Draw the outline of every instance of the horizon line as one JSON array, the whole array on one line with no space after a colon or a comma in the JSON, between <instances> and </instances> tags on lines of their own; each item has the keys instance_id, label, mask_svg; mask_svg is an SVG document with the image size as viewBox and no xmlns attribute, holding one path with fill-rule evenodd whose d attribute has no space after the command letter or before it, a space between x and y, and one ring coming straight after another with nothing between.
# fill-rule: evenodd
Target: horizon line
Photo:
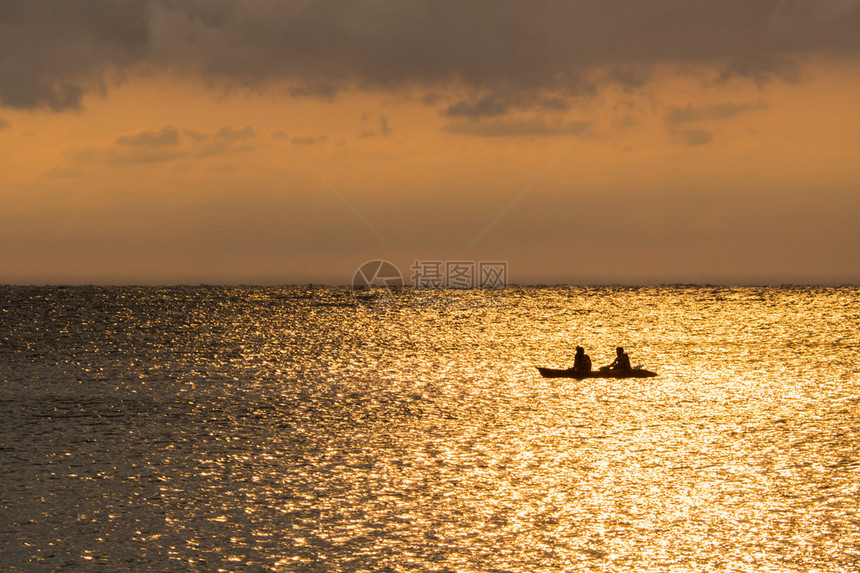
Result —
<instances>
[{"instance_id":1,"label":"horizon line","mask_svg":"<svg viewBox=\"0 0 860 573\"><path fill-rule=\"evenodd\" d=\"M750 288L824 287L847 287L860 288L860 279L856 282L680 282L580 282L555 282L509 283L502 287L417 287L413 284L405 284L397 288L403 289L449 291L502 291L513 288L585 287L613 287L634 288L657 287ZM247 283L243 282L213 283L206 282L194 283L186 282L168 283L39 283L0 283L0 288L161 288L209 287L226 288L239 288L243 287L260 288L319 287L355 289L350 283L344 283L304 281L300 282L270 283Z\"/></svg>"}]
</instances>

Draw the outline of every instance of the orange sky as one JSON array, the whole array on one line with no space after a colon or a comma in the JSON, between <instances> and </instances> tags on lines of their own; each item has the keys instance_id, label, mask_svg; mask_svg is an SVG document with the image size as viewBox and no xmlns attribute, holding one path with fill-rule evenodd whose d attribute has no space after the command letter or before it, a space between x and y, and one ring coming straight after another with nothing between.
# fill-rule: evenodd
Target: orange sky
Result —
<instances>
[{"instance_id":1,"label":"orange sky","mask_svg":"<svg viewBox=\"0 0 860 573\"><path fill-rule=\"evenodd\" d=\"M736 78L716 81L712 65L659 63L639 85L599 84L599 90L563 95L565 105L510 105L498 111L456 114L458 102L479 103L499 88L481 88L464 81L395 85L353 85L323 96L296 94L297 81L280 77L252 85L232 85L172 69L157 70L139 65L101 75L104 86L87 91L76 107L0 104L0 283L97 283L116 284L349 282L356 267L368 259L391 259L407 277L412 260L507 260L511 281L520 283L860 282L860 207L858 153L860 149L860 67L856 58L799 57L796 77L764 81ZM270 122L392 245L389 249L258 116ZM474 238L596 119L591 129L471 248ZM599 79L602 68L592 66L589 73Z\"/></svg>"}]
</instances>

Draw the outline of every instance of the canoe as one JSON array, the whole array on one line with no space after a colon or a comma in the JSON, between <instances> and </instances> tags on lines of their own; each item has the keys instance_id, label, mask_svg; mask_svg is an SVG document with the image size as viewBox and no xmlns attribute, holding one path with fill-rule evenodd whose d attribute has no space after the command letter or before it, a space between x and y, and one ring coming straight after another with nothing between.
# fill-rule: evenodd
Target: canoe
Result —
<instances>
[{"instance_id":1,"label":"canoe","mask_svg":"<svg viewBox=\"0 0 860 573\"><path fill-rule=\"evenodd\" d=\"M537 367L542 377L549 378L556 378L561 377L578 379L578 380L590 378L645 378L657 376L657 373L641 368L636 368L628 370L594 370L586 372L577 372L572 369L555 369L551 368Z\"/></svg>"}]
</instances>

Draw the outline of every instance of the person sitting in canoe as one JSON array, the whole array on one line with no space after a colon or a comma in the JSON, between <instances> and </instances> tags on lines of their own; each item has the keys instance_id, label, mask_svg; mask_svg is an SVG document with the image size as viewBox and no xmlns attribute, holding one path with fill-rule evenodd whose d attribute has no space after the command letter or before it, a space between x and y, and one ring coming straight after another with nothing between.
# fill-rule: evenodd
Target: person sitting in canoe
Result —
<instances>
[{"instance_id":1,"label":"person sitting in canoe","mask_svg":"<svg viewBox=\"0 0 860 573\"><path fill-rule=\"evenodd\" d=\"M590 357L584 353L584 348L580 346L576 346L576 351L574 363L573 370L577 372L590 372L592 368L592 365Z\"/></svg>"},{"instance_id":2,"label":"person sitting in canoe","mask_svg":"<svg viewBox=\"0 0 860 573\"><path fill-rule=\"evenodd\" d=\"M624 351L622 347L616 347L616 358L610 365L601 367L601 370L630 370L632 369L629 357Z\"/></svg>"}]
</instances>

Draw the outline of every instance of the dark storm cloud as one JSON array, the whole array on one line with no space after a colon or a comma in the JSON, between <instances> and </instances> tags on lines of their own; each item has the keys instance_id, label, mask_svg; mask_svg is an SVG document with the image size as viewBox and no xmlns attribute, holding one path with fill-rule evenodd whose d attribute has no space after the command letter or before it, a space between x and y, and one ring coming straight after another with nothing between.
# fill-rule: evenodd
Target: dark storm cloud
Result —
<instances>
[{"instance_id":1,"label":"dark storm cloud","mask_svg":"<svg viewBox=\"0 0 860 573\"><path fill-rule=\"evenodd\" d=\"M384 136L389 136L393 129L389 126L389 121L387 117L383 115L380 119L379 133Z\"/></svg>"},{"instance_id":2,"label":"dark storm cloud","mask_svg":"<svg viewBox=\"0 0 860 573\"><path fill-rule=\"evenodd\" d=\"M764 102L760 101L751 103L725 103L699 107L688 106L682 107L671 107L667 109L663 119L668 132L679 138L688 146L704 145L712 142L714 138L713 134L700 127L691 127L691 124L719 120L727 120L746 113L768 109L769 105Z\"/></svg>"},{"instance_id":3,"label":"dark storm cloud","mask_svg":"<svg viewBox=\"0 0 860 573\"><path fill-rule=\"evenodd\" d=\"M359 137L363 138L379 136L388 137L394 130L390 127L388 117L384 115L379 115L379 116L365 112L360 119L364 123L370 123L375 127L364 129L359 135Z\"/></svg>"},{"instance_id":4,"label":"dark storm cloud","mask_svg":"<svg viewBox=\"0 0 860 573\"><path fill-rule=\"evenodd\" d=\"M159 131L149 130L143 131L133 135L123 136L117 138L116 143L120 145L146 146L153 147L174 146L179 144L179 130L173 126L166 126Z\"/></svg>"},{"instance_id":5,"label":"dark storm cloud","mask_svg":"<svg viewBox=\"0 0 860 573\"><path fill-rule=\"evenodd\" d=\"M85 0L77 2L51 1L4 0L0 5L0 105L24 109L42 107L57 110L79 107L83 96L89 90L104 91L104 77L109 73L146 59L150 47L148 34L151 26L150 10L144 2L117 0Z\"/></svg>"},{"instance_id":6,"label":"dark storm cloud","mask_svg":"<svg viewBox=\"0 0 860 573\"><path fill-rule=\"evenodd\" d=\"M527 119L509 119L502 118L486 121L472 121L450 124L444 128L446 132L481 136L482 137L507 137L561 135L572 135L582 133L592 123L587 121L575 122L550 122L535 118Z\"/></svg>"},{"instance_id":7,"label":"dark storm cloud","mask_svg":"<svg viewBox=\"0 0 860 573\"><path fill-rule=\"evenodd\" d=\"M703 129L694 129L690 130L683 130L676 132L676 135L680 136L686 145L691 146L695 146L707 144L713 142L713 134Z\"/></svg>"},{"instance_id":8,"label":"dark storm cloud","mask_svg":"<svg viewBox=\"0 0 860 573\"><path fill-rule=\"evenodd\" d=\"M551 111L566 111L570 107L568 102L563 98L557 95L547 97L537 94L513 90L508 90L487 95L482 97L459 101L448 107L442 114L449 118L464 118L475 119L496 117L506 115L513 111L536 108Z\"/></svg>"},{"instance_id":9,"label":"dark storm cloud","mask_svg":"<svg viewBox=\"0 0 860 573\"><path fill-rule=\"evenodd\" d=\"M313 136L293 137L290 139L291 143L298 145L311 145L324 142L328 140L328 137L324 135L320 136Z\"/></svg>"},{"instance_id":10,"label":"dark storm cloud","mask_svg":"<svg viewBox=\"0 0 860 573\"><path fill-rule=\"evenodd\" d=\"M507 114L512 107L522 107L522 97L518 94L514 97L510 94L491 94L472 101L462 100L448 107L444 114L448 117L469 117L473 118L490 117L498 116Z\"/></svg>"},{"instance_id":11,"label":"dark storm cloud","mask_svg":"<svg viewBox=\"0 0 860 573\"><path fill-rule=\"evenodd\" d=\"M240 141L246 139L251 139L256 137L256 132L251 126L247 126L241 129L234 129L228 126L224 126L213 136L217 139L222 139L231 142Z\"/></svg>"},{"instance_id":12,"label":"dark storm cloud","mask_svg":"<svg viewBox=\"0 0 860 573\"><path fill-rule=\"evenodd\" d=\"M82 165L96 163L119 165L151 163L160 163L177 160L189 160L200 159L249 149L246 142L257 137L255 130L250 126L236 129L229 126L221 127L214 135L189 129L181 129L168 125L160 129L144 130L137 133L118 137L110 147L91 147L76 151L71 157L72 165Z\"/></svg>"},{"instance_id":13,"label":"dark storm cloud","mask_svg":"<svg viewBox=\"0 0 860 573\"><path fill-rule=\"evenodd\" d=\"M210 136L209 134L190 129L183 129L182 131L183 135L187 136L197 143L201 143L209 138Z\"/></svg>"},{"instance_id":14,"label":"dark storm cloud","mask_svg":"<svg viewBox=\"0 0 860 573\"><path fill-rule=\"evenodd\" d=\"M416 87L433 91L441 86L460 85L482 95L450 106L452 115L503 114L512 107L540 107L550 92L560 99L590 93L607 81L633 91L646 83L655 65L707 66L715 82L743 77L758 82L795 78L804 55L856 56L860 50L860 2L848 0L731 0L723 1L659 0L652 2L594 1L432 0L359 0L351 2L328 0L151 0L147 1L83 0L77 2L6 0L0 6L0 104L18 108L44 107L56 110L79 107L84 93L106 89L128 69L180 72L229 86L261 87L272 81L289 81L292 95L329 99L345 87L384 89Z\"/></svg>"},{"instance_id":15,"label":"dark storm cloud","mask_svg":"<svg viewBox=\"0 0 860 573\"><path fill-rule=\"evenodd\" d=\"M327 101L332 101L339 91L338 85L331 83L321 83L317 81L305 82L299 85L290 88L289 92L292 97L305 97Z\"/></svg>"},{"instance_id":16,"label":"dark storm cloud","mask_svg":"<svg viewBox=\"0 0 860 573\"><path fill-rule=\"evenodd\" d=\"M687 123L708 120L728 119L747 112L763 110L770 106L764 102L741 104L727 103L697 108L691 106L681 107L670 107L666 112L664 119L667 126L676 126Z\"/></svg>"}]
</instances>

